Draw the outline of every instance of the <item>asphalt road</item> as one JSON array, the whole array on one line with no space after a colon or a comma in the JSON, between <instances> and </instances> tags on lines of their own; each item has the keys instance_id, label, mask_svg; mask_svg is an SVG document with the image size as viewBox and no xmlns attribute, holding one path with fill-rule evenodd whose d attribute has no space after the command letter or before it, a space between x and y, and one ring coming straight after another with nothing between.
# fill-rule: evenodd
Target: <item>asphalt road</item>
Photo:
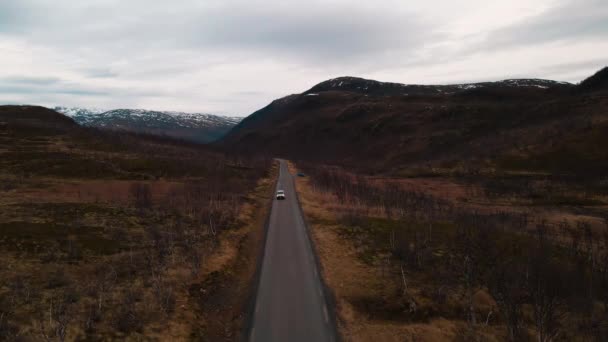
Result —
<instances>
[{"instance_id":1,"label":"asphalt road","mask_svg":"<svg viewBox=\"0 0 608 342\"><path fill-rule=\"evenodd\" d=\"M310 242L297 200L292 177L284 161L280 161L280 173L276 189L285 190L286 200L273 200L265 248L249 340L269 342L276 341L335 341L333 323L330 318L326 300Z\"/></svg>"}]
</instances>

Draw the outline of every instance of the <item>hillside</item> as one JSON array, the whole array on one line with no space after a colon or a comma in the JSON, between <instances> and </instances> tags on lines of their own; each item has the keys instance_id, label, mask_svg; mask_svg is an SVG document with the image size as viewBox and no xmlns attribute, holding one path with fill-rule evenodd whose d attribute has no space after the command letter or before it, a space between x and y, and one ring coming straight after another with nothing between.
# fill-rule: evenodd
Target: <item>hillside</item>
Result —
<instances>
[{"instance_id":1,"label":"hillside","mask_svg":"<svg viewBox=\"0 0 608 342\"><path fill-rule=\"evenodd\" d=\"M608 89L608 67L606 67L596 73L579 84L579 89L582 91L599 91Z\"/></svg>"},{"instance_id":2,"label":"hillside","mask_svg":"<svg viewBox=\"0 0 608 342\"><path fill-rule=\"evenodd\" d=\"M259 150L293 160L291 172L302 176L295 178L296 188L322 266L321 273L334 295L341 336L348 341L393 341L410 340L433 341L523 341L556 339L567 341L605 341L608 335L606 295L608 288L607 256L608 192L608 97L601 72L578 85L533 79L441 86L402 85L348 77L326 81L303 93L279 99L242 121L222 142L227 149L251 152Z\"/></svg>"},{"instance_id":3,"label":"hillside","mask_svg":"<svg viewBox=\"0 0 608 342\"><path fill-rule=\"evenodd\" d=\"M326 81L301 94L293 95L277 100L243 120L220 142L227 148L242 151L264 150L268 153L292 158L346 165L372 172L408 172L413 169L430 168L458 169L463 167L517 169L563 173L579 172L601 173L608 168L606 151L598 147L607 145L608 127L607 119L608 96L605 91L581 92L593 79L578 85L546 80L528 79L440 86L404 85L347 77Z\"/></svg>"},{"instance_id":4,"label":"hillside","mask_svg":"<svg viewBox=\"0 0 608 342\"><path fill-rule=\"evenodd\" d=\"M56 107L55 110L72 118L78 123L85 126L152 134L161 135L202 143L212 142L220 138L242 119L208 114L145 110L135 109L119 109L107 111L101 110L92 110L81 108Z\"/></svg>"},{"instance_id":5,"label":"hillside","mask_svg":"<svg viewBox=\"0 0 608 342\"><path fill-rule=\"evenodd\" d=\"M221 340L227 335L239 335L242 318L237 314L243 311L257 255L260 230L257 222L264 220L270 188L269 160L224 155L202 145L155 136L82 127L69 118L47 108L26 106L0 106L0 285L0 340L18 341L137 340Z\"/></svg>"}]
</instances>

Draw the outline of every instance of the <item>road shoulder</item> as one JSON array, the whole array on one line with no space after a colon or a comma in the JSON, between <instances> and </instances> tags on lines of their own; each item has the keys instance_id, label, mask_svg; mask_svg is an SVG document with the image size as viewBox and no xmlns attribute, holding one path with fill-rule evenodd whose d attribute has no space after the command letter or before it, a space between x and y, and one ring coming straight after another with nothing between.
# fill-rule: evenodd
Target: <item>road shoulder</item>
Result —
<instances>
[{"instance_id":1,"label":"road shoulder","mask_svg":"<svg viewBox=\"0 0 608 342\"><path fill-rule=\"evenodd\" d=\"M371 294L377 295L383 291L386 285L375 268L362 262L355 247L352 242L340 236L339 232L340 228L337 218L329 205L332 200L323 193L314 191L307 177L295 177L294 180L303 212L311 233L313 244L320 263L322 277L335 301L334 313L339 334L343 340L352 341L401 341L414 339L424 341L443 341L450 340L455 336L454 326L449 320L436 320L429 324L402 324L370 320L368 316L356 309L353 303L367 297ZM290 172L297 173L294 165L290 163Z\"/></svg>"},{"instance_id":2,"label":"road shoulder","mask_svg":"<svg viewBox=\"0 0 608 342\"><path fill-rule=\"evenodd\" d=\"M274 189L279 170L277 164L273 164L268 177L261 180L254 191L247 195L249 201L242 209L238 218L243 223L241 227L227 232L219 237L220 245L212 255L207 259L204 274L205 282L193 285L190 289L190 293L197 293L199 309L198 321L205 323L194 328L190 337L194 340L232 341L243 340L250 326L252 302L255 296L263 252L269 213L271 208Z\"/></svg>"}]
</instances>

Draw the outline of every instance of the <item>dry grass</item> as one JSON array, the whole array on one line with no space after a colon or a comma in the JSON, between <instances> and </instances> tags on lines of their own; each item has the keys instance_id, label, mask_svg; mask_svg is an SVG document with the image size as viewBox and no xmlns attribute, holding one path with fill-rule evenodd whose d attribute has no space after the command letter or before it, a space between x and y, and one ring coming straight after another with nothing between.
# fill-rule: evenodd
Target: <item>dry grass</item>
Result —
<instances>
[{"instance_id":1,"label":"dry grass","mask_svg":"<svg viewBox=\"0 0 608 342\"><path fill-rule=\"evenodd\" d=\"M508 216L520 209L514 204L504 203L499 211L493 198L478 196L475 203L462 203L448 180L423 180L421 185L412 180L400 181L375 179L372 187L365 187L364 177L344 174L339 179L307 167L312 178L298 177L296 181L305 214L309 220L326 281L335 294L340 330L346 340L363 341L374 339L390 341L405 340L467 340L494 341L507 339L508 328L521 329L521 341L542 335L544 327L535 320L538 316L539 295L526 280L516 284L519 278L535 269L543 270L535 276L545 288L554 288L559 306L550 314L563 340L602 340L606 330L604 296L587 292L587 285L596 292L605 286L602 259L608 249L602 239L606 236L603 207L585 208L552 207L528 209L526 220L519 221L517 216ZM440 199L454 203L441 217L431 212L434 206L423 204L415 207L387 190L397 185L417 196L422 193L436 206L440 186L447 186L446 195ZM515 325L508 318L511 311L506 311L502 285L511 283L526 293L519 305L521 316ZM372 206L376 203L393 205L392 210ZM509 273L506 264L524 268ZM474 260L473 274L467 266L467 260ZM583 233L587 236L582 248L579 238ZM548 257L548 264L535 263ZM492 221L493 215L498 215L502 221ZM586 264L584 260L597 260Z\"/></svg>"},{"instance_id":2,"label":"dry grass","mask_svg":"<svg viewBox=\"0 0 608 342\"><path fill-rule=\"evenodd\" d=\"M208 311L198 303L192 301L192 296L184 295L178 310L178 316L165 333L159 336L160 340L172 341L198 339L237 341L243 325L245 306L256 268L256 259L262 244L264 221L269 209L269 199L272 195L274 181L279 169L274 165L268 177L259 180L255 189L247 195L248 201L240 207L238 220L244 223L237 228L222 232L218 239L218 245L206 259L199 278L192 282L195 287L219 273L228 275L220 286L228 289L219 300L223 301L221 307L215 307ZM202 324L192 324L202 317L208 320ZM197 329L206 336L197 336L198 331L193 331L193 326ZM199 291L206 291L205 287L200 287Z\"/></svg>"},{"instance_id":3,"label":"dry grass","mask_svg":"<svg viewBox=\"0 0 608 342\"><path fill-rule=\"evenodd\" d=\"M564 221L574 226L578 222L587 222L595 232L602 233L605 228L605 219L608 215L608 194L597 194L597 190L591 185L584 186L571 182L559 183L546 180L534 181L524 178L509 182L504 194L497 196L488 196L490 183L500 183L510 178L506 176L497 176L491 181L481 176L473 180L454 177L426 177L402 178L359 175L340 169L345 174L354 179L358 176L378 188L397 187L403 191L422 194L448 202L463 210L484 214L505 213L518 215L527 214L531 220L530 228L534 228L536 223L543 222L556 230ZM332 212L339 212L349 211L371 217L386 218L385 210L381 207L359 202L357 198L350 198L346 201L338 201L333 194L321 191L310 184L317 199L325 203L325 208ZM541 199L520 193L528 182L528 190Z\"/></svg>"},{"instance_id":4,"label":"dry grass","mask_svg":"<svg viewBox=\"0 0 608 342\"><path fill-rule=\"evenodd\" d=\"M230 230L224 231L218 236L218 244L206 258L199 277L191 282L190 289L198 287L218 274L224 275L220 283L213 285L224 289L214 301L222 305L211 305L208 309L204 303L198 302L192 296L186 293L176 301L180 303L177 316L162 333L156 336L151 334L146 337L157 337L163 341L169 341L200 339L211 340L224 340L228 341L237 340L241 331L244 318L243 314L249 289L252 283L256 265L256 260L261 244L264 220L269 209L268 203L272 193L273 180L276 176L278 169L274 166L268 177L261 179L254 190L247 195L248 201L242 205L239 211L239 222L244 222L240 226ZM202 286L198 290L203 294L213 290Z\"/></svg>"},{"instance_id":5,"label":"dry grass","mask_svg":"<svg viewBox=\"0 0 608 342\"><path fill-rule=\"evenodd\" d=\"M255 261L276 168L269 172L269 162L224 155L196 146L155 138L83 130L74 125L60 131L51 127L42 132L28 126L0 126L0 244L0 340L134 340L180 341L185 340L234 340L238 338L244 304L255 268Z\"/></svg>"},{"instance_id":6,"label":"dry grass","mask_svg":"<svg viewBox=\"0 0 608 342\"><path fill-rule=\"evenodd\" d=\"M138 215L134 209L121 210L122 206L128 208L129 197L128 189L132 181L116 181L103 188L103 182L93 181L75 181L70 183L59 182L44 189L38 187L15 190L2 197L0 216L3 233L0 237L1 260L0 274L5 280L23 276L32 288L42 288L40 295L47 297L53 294L44 285L55 271L61 268L67 277L69 286L80 287L91 282L89 275L105 265L122 265L132 255L143 257L141 246L133 242L145 235L144 226L157 223ZM164 341L190 340L194 334L207 336L212 335L222 339L231 340L237 338L241 323L241 313L255 267L255 256L260 245L262 228L275 170L266 178L260 180L255 190L248 194L246 202L241 206L237 222L241 222L240 226L223 231L216 237L217 245L209 247L209 254L204 258L199 276L193 278L187 265L179 255L166 265L165 280L173 285L176 305L173 313L170 317L147 318L142 330L135 334L116 334L113 327L104 325L97 328L99 336L114 336L126 340L154 339ZM49 232L46 241L38 230L30 237L10 236L6 228L10 222L30 222L44 228L49 222L67 222L76 220L87 229L88 235L75 231L68 236ZM49 263L39 261L39 253L55 244L54 239L72 239L85 249L90 240L92 250L84 249L81 258L74 262L53 261ZM213 286L230 288L221 295L224 301L218 311L218 306L210 307L208 312L204 303L190 293L191 287L202 284L214 274L218 273L230 275ZM110 299L107 305L113 306L112 301L119 298L123 290L134 286L141 291L143 297L137 306L143 311L156 309L142 303L154 303L155 299L149 289L141 283L146 278L120 279L108 295ZM21 324L19 334L23 336L38 336L36 318L32 316L30 304L12 313L16 317L29 317L34 320L33 325ZM161 199L172 185L160 180L159 184L148 182L155 198ZM112 239L113 227L124 227L122 239L131 240L115 254L116 241ZM68 341L86 335L77 322L70 326ZM94 196L77 196L74 189L98 191ZM105 253L101 244L106 238L113 251ZM124 198L109 190L118 188L125 189ZM77 311L81 311L86 299L81 299ZM0 295L7 293L8 288L0 286ZM223 322L220 327L208 322ZM162 221L163 225L174 223L168 221Z\"/></svg>"},{"instance_id":7,"label":"dry grass","mask_svg":"<svg viewBox=\"0 0 608 342\"><path fill-rule=\"evenodd\" d=\"M333 292L336 298L338 321L340 333L346 341L452 341L463 327L463 322L443 319L435 319L427 323L416 323L392 322L387 320L373 319L366 313L357 308L356 302L363 298L377 298L395 290L395 283L386 281L382 274L382 268L363 262L359 256L360 252L353 243L339 234L340 228L336 214L342 212L335 198L326 193L314 191L307 178L296 178L296 184L304 212L310 224L314 241L322 266L324 279ZM294 173L295 167L290 164L290 170Z\"/></svg>"}]
</instances>

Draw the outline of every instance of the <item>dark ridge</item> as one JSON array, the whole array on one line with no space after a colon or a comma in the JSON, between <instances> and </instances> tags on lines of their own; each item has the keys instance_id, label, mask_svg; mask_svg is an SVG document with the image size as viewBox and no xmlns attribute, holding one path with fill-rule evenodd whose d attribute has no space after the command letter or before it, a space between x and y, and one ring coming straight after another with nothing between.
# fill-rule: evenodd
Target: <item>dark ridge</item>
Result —
<instances>
[{"instance_id":1,"label":"dark ridge","mask_svg":"<svg viewBox=\"0 0 608 342\"><path fill-rule=\"evenodd\" d=\"M517 170L532 163L523 161L535 160L533 171L565 175L604 174L607 169L605 150L597 146L605 146L608 126L605 119L608 98L601 96L581 96L574 84L538 79L517 79L482 83L439 86L411 86L380 82L351 77L344 77L322 82L302 94L289 96L275 101L246 118L218 143L222 148L243 153L261 153L293 159L330 163L373 172L397 173L407 170L429 168L457 170L463 166L492 167ZM603 79L604 71L592 79ZM420 89L418 94L411 93L411 89Z\"/></svg>"},{"instance_id":2,"label":"dark ridge","mask_svg":"<svg viewBox=\"0 0 608 342\"><path fill-rule=\"evenodd\" d=\"M0 120L9 123L13 122L18 123L25 123L53 126L78 127L78 124L70 118L53 110L39 106L33 106L25 105L21 106L17 105L5 105L0 107Z\"/></svg>"},{"instance_id":3,"label":"dark ridge","mask_svg":"<svg viewBox=\"0 0 608 342\"><path fill-rule=\"evenodd\" d=\"M28 132L33 135L51 135L62 134L66 132L75 132L80 130L80 126L70 118L47 108L36 106L17 106L10 105L6 106L0 106L0 129L5 129L14 130L22 132Z\"/></svg>"},{"instance_id":4,"label":"dark ridge","mask_svg":"<svg viewBox=\"0 0 608 342\"><path fill-rule=\"evenodd\" d=\"M329 91L344 91L367 94L370 95L385 96L405 94L409 92L420 92L424 90L430 90L432 86L405 85L403 84L386 82L382 82L355 77L346 76L332 79L322 82L314 86L303 94L310 94Z\"/></svg>"},{"instance_id":5,"label":"dark ridge","mask_svg":"<svg viewBox=\"0 0 608 342\"><path fill-rule=\"evenodd\" d=\"M578 87L579 90L584 91L593 91L605 89L608 89L608 67L605 67L593 75L582 81Z\"/></svg>"},{"instance_id":6,"label":"dark ridge","mask_svg":"<svg viewBox=\"0 0 608 342\"><path fill-rule=\"evenodd\" d=\"M539 94L566 90L574 86L570 83L539 79L511 79L493 82L488 82L442 85L427 85L405 84L387 82L383 82L355 77L340 77L321 82L302 94L307 95L315 95L319 93L335 91L358 93L370 96L441 96L455 94L483 94L501 91L514 95L521 94L528 92Z\"/></svg>"}]
</instances>

